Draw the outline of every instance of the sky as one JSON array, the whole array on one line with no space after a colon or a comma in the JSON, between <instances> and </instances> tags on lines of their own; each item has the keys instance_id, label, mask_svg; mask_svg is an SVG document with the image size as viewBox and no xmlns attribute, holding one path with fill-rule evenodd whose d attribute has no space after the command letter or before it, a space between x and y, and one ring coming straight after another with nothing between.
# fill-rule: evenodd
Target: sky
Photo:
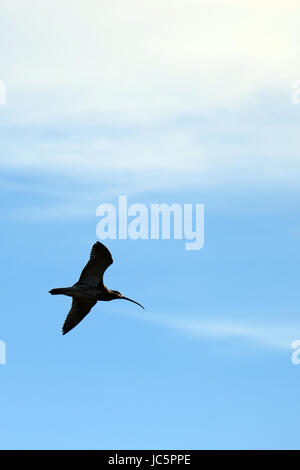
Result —
<instances>
[{"instance_id":1,"label":"sky","mask_svg":"<svg viewBox=\"0 0 300 470\"><path fill-rule=\"evenodd\" d=\"M298 433L300 366L293 363L291 343L300 338L299 262L300 258L299 121L300 106L292 103L293 82L300 79L298 1L214 0L159 1L33 0L3 0L0 5L0 79L6 83L6 104L0 104L1 280L0 341L6 345L6 364L0 364L0 449L300 449ZM75 329L63 337L60 330L70 307L70 298L48 295L50 289L76 283L97 237L97 207L105 202L117 206L119 195L127 195L129 204L205 204L205 243L200 251L185 251L185 240L105 240L115 261L105 274L106 285L145 305L145 311L126 301L99 302Z\"/></svg>"}]
</instances>

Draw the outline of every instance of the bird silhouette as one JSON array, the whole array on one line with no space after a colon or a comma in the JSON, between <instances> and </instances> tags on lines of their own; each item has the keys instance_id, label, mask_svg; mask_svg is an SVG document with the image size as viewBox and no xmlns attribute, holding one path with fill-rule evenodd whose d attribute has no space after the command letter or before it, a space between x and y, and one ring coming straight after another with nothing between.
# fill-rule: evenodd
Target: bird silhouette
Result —
<instances>
[{"instance_id":1,"label":"bird silhouette","mask_svg":"<svg viewBox=\"0 0 300 470\"><path fill-rule=\"evenodd\" d=\"M126 297L118 291L108 289L103 282L103 275L106 270L113 262L111 254L107 248L101 242L96 242L92 247L89 260L83 270L77 283L70 287L53 289L48 292L53 295L64 295L72 297L72 305L63 325L62 331L63 335L72 329L89 313L92 308L99 300L108 301L115 299L123 299L134 303L144 308L141 304L131 299Z\"/></svg>"}]
</instances>

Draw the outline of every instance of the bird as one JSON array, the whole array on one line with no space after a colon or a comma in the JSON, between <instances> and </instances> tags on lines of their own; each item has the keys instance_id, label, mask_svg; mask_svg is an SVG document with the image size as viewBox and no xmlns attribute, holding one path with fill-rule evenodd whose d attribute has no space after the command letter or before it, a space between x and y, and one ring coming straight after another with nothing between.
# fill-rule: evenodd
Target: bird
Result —
<instances>
[{"instance_id":1,"label":"bird","mask_svg":"<svg viewBox=\"0 0 300 470\"><path fill-rule=\"evenodd\" d=\"M72 305L63 325L61 334L65 335L82 321L98 301L109 301L115 299L123 299L134 303L144 309L141 304L125 296L118 291L108 289L103 282L103 275L107 268L113 263L113 259L111 253L105 245L98 241L93 244L90 254L90 258L82 271L79 280L73 286L64 288L56 288L49 291L50 295L64 295L72 297Z\"/></svg>"}]
</instances>

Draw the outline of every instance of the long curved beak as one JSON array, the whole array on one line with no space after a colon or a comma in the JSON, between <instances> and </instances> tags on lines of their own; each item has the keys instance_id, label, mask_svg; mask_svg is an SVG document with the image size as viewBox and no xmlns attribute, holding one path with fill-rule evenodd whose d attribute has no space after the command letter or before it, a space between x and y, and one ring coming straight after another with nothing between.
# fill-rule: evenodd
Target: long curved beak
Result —
<instances>
[{"instance_id":1,"label":"long curved beak","mask_svg":"<svg viewBox=\"0 0 300 470\"><path fill-rule=\"evenodd\" d=\"M124 296L122 296L122 300L123 299L127 300L136 304L142 308L144 309L144 307L139 303L131 299Z\"/></svg>"}]
</instances>

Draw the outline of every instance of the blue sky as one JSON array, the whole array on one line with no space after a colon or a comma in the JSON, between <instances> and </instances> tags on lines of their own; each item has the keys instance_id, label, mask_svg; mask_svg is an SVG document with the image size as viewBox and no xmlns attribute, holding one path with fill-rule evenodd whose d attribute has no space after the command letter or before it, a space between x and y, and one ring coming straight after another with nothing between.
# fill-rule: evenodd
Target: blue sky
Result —
<instances>
[{"instance_id":1,"label":"blue sky","mask_svg":"<svg viewBox=\"0 0 300 470\"><path fill-rule=\"evenodd\" d=\"M230 1L151 2L147 5L131 0L125 9L123 2L56 2L19 1L1 2L0 27L2 33L0 78L7 83L7 105L0 105L1 257L2 312L0 316L0 339L7 344L7 364L0 365L1 409L0 448L5 449L177 449L299 449L297 417L300 411L296 393L299 387L300 367L291 363L291 342L300 337L299 259L300 255L298 126L300 107L291 103L291 83L299 77L299 32L294 18L299 5L292 1L279 2L270 10L269 2L244 1L242 6ZM64 338L60 330L70 306L70 298L49 296L48 289L70 285L77 280L96 238L96 206L105 202L116 204L120 195L127 194L129 203L205 203L205 246L200 252L184 250L184 240L107 240L115 262L105 274L105 284L146 305L145 312L129 302L98 303L89 316Z\"/></svg>"}]
</instances>

